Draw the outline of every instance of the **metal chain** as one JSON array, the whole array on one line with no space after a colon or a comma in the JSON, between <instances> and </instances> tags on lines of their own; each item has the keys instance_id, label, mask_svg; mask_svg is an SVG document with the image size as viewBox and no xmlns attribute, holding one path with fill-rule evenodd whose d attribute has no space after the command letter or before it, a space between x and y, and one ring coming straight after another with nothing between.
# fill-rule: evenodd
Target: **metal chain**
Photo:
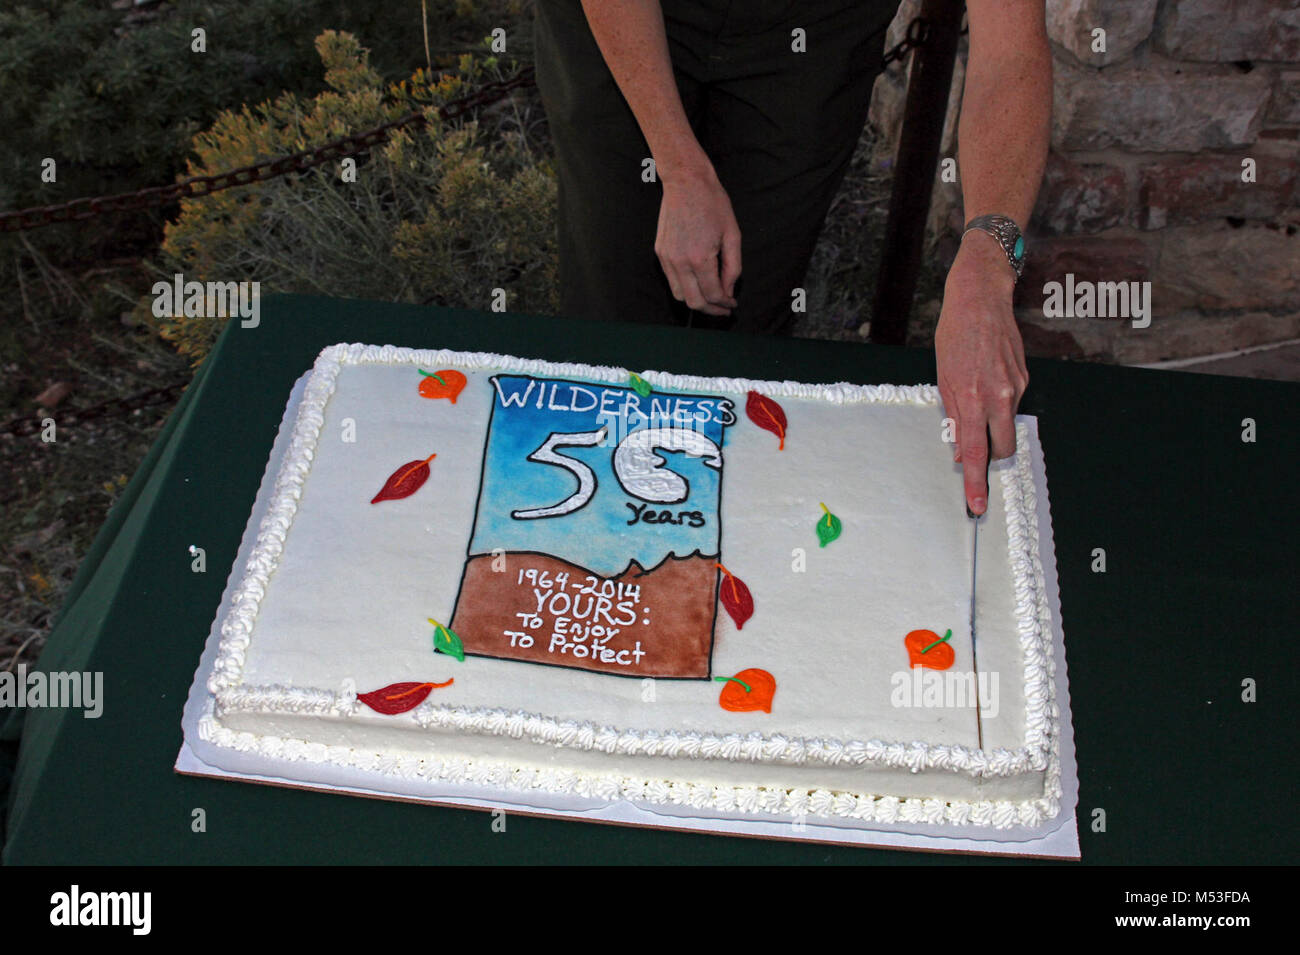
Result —
<instances>
[{"instance_id":1,"label":"metal chain","mask_svg":"<svg viewBox=\"0 0 1300 955\"><path fill-rule=\"evenodd\" d=\"M295 171L302 171L363 152L385 141L391 130L426 124L425 114L417 111L364 132L341 137L319 146L284 157L267 160L215 175L197 176L164 186L142 188L134 192L93 198L79 198L65 203L0 213L0 233L24 231L56 223L85 220L102 214L162 206L184 198L200 197L237 186L268 180ZM472 110L498 102L514 89L535 84L535 70L530 65L508 80L487 83L471 94L438 107L437 111L443 120L452 120ZM909 22L904 38L883 56L882 68L902 59L912 50L927 43L931 24L929 20L918 17Z\"/></svg>"},{"instance_id":2,"label":"metal chain","mask_svg":"<svg viewBox=\"0 0 1300 955\"><path fill-rule=\"evenodd\" d=\"M386 140L390 131L408 126L420 126L428 121L423 112L416 111L364 132L341 137L319 146L284 157L267 160L215 175L196 176L165 186L143 188L134 192L94 198L79 198L65 203L0 213L0 232L24 231L55 223L84 220L106 213L140 209L165 205L184 197L200 197L236 186L267 180L295 171L302 171L363 152ZM498 102L512 90L535 83L533 67L526 67L510 79L486 84L471 94L438 107L437 112L443 120L452 120L472 110Z\"/></svg>"},{"instance_id":3,"label":"metal chain","mask_svg":"<svg viewBox=\"0 0 1300 955\"><path fill-rule=\"evenodd\" d=\"M902 60L911 50L924 46L929 42L932 21L921 17L915 17L908 25L904 38L884 55L882 69L886 68L894 62ZM969 26L964 24L958 35L965 36L968 32Z\"/></svg>"},{"instance_id":4,"label":"metal chain","mask_svg":"<svg viewBox=\"0 0 1300 955\"><path fill-rule=\"evenodd\" d=\"M186 378L164 386L156 387L128 396L110 399L99 404L58 414L34 415L13 419L0 428L0 435L28 436L41 431L47 418L55 419L58 426L63 427L106 418L122 416L144 408L173 402L191 381Z\"/></svg>"},{"instance_id":5,"label":"metal chain","mask_svg":"<svg viewBox=\"0 0 1300 955\"><path fill-rule=\"evenodd\" d=\"M884 55L882 69L901 59L913 49L924 45L928 40L931 21L921 17L915 17L908 25L904 38Z\"/></svg>"}]
</instances>

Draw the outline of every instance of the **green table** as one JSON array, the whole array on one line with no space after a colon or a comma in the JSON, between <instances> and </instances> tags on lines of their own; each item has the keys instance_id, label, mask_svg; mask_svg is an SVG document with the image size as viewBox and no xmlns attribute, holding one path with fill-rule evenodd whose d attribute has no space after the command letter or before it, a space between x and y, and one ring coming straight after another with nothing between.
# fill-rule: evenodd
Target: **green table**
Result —
<instances>
[{"instance_id":1,"label":"green table","mask_svg":"<svg viewBox=\"0 0 1300 955\"><path fill-rule=\"evenodd\" d=\"M934 379L933 355L926 351L300 297L264 300L260 327L245 330L232 321L111 516L83 565L39 666L52 671L103 671L103 717L86 720L78 710L32 709L11 714L7 736L23 735L8 800L5 863L153 863L728 862L746 864L853 862L932 864L951 857L685 834L512 816L507 839L493 833L485 813L178 776L171 770L181 742L181 711L293 383L327 344L349 341L506 352L540 358L771 379L911 383ZM1295 861L1297 829L1289 806L1297 786L1293 594L1297 583L1297 386L1287 384L1031 360L1032 385L1021 410L1038 416L1049 480L1081 789L1079 815L1084 862L1166 864ZM190 544L206 548L207 573L191 572ZM1106 573L1092 572L1094 548L1105 548ZM1258 702L1242 701L1245 679L1256 680ZM206 832L191 831L195 809L205 810ZM1242 441L1244 418L1255 420L1256 441ZM1093 809L1105 810L1105 832L1092 831Z\"/></svg>"}]
</instances>

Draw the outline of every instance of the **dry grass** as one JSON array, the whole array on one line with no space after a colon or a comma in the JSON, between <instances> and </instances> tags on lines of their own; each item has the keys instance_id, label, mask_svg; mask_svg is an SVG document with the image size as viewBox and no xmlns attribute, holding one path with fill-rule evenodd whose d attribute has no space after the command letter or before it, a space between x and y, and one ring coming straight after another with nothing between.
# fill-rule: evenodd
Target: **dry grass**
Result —
<instances>
[{"instance_id":1,"label":"dry grass","mask_svg":"<svg viewBox=\"0 0 1300 955\"><path fill-rule=\"evenodd\" d=\"M10 274L22 274L25 296L7 298L0 306L0 423L31 414L49 415L56 423L56 441L47 444L40 435L0 436L0 468L9 478L0 490L0 670L35 661L77 569L108 512L157 435L170 406L155 406L132 414L60 427L61 413L177 380L187 373L187 363L153 335L121 322L122 301L116 289L139 274L138 266L129 260L98 264L77 273L58 268L17 242L0 261ZM67 383L71 391L52 408L42 408L35 398L56 382Z\"/></svg>"}]
</instances>

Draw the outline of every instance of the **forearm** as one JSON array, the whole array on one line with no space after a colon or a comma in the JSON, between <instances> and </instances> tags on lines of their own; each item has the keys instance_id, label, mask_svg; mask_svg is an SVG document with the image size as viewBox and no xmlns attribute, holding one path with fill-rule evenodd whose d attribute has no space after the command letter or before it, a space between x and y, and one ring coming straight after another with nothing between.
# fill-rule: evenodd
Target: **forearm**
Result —
<instances>
[{"instance_id":1,"label":"forearm","mask_svg":"<svg viewBox=\"0 0 1300 955\"><path fill-rule=\"evenodd\" d=\"M1052 71L1051 56L1044 27L1041 2L1016 3L997 0L999 8L992 16L979 17L974 9L970 18L970 49L959 127L959 162L965 220L984 214L1001 214L1011 217L1025 230L1040 185L1049 144L1052 101Z\"/></svg>"},{"instance_id":2,"label":"forearm","mask_svg":"<svg viewBox=\"0 0 1300 955\"><path fill-rule=\"evenodd\" d=\"M660 0L582 0L589 26L610 71L628 103L649 146L660 179L667 183L679 177L713 174L712 166L691 128L679 95L670 59Z\"/></svg>"},{"instance_id":3,"label":"forearm","mask_svg":"<svg viewBox=\"0 0 1300 955\"><path fill-rule=\"evenodd\" d=\"M985 214L1005 214L1025 229L1040 184L1049 143L1052 91L1050 51L1045 32L1044 0L967 0L970 47L959 131L959 161L966 220ZM935 336L937 376L944 408L956 421L965 495L970 513L983 514L987 505L986 461L1013 455L1016 445L1014 414L1029 381L1023 346L1012 309L1015 272L998 240L981 231L972 231L962 242L946 280L943 306Z\"/></svg>"}]
</instances>

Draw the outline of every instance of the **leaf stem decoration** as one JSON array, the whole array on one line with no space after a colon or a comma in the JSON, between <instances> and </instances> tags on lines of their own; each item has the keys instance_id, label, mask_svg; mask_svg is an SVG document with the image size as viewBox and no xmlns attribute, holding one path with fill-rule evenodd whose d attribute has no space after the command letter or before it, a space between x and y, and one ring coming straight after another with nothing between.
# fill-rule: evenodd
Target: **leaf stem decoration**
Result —
<instances>
[{"instance_id":1,"label":"leaf stem decoration","mask_svg":"<svg viewBox=\"0 0 1300 955\"><path fill-rule=\"evenodd\" d=\"M399 714L413 709L425 700L433 689L446 687L454 683L454 678L442 683L432 682L419 683L413 682L395 683L375 691L357 695L358 700L377 712L387 715Z\"/></svg>"},{"instance_id":2,"label":"leaf stem decoration","mask_svg":"<svg viewBox=\"0 0 1300 955\"><path fill-rule=\"evenodd\" d=\"M434 640L434 652L440 651L454 657L460 662L464 662L465 654L462 641L456 634L432 618L425 618L435 627Z\"/></svg>"},{"instance_id":3,"label":"leaf stem decoration","mask_svg":"<svg viewBox=\"0 0 1300 955\"><path fill-rule=\"evenodd\" d=\"M422 460L410 461L400 467L389 477L380 491L371 501L372 504L387 500L398 499L410 496L422 486L430 475L429 461L436 457L435 453Z\"/></svg>"},{"instance_id":4,"label":"leaf stem decoration","mask_svg":"<svg viewBox=\"0 0 1300 955\"><path fill-rule=\"evenodd\" d=\"M785 437L788 424L784 411L777 402L751 389L747 394L746 414L757 426L777 435L780 441L778 450L783 450Z\"/></svg>"},{"instance_id":5,"label":"leaf stem decoration","mask_svg":"<svg viewBox=\"0 0 1300 955\"><path fill-rule=\"evenodd\" d=\"M649 397L652 391L650 384L638 375L634 373L630 373L630 382L633 390L642 397Z\"/></svg>"},{"instance_id":6,"label":"leaf stem decoration","mask_svg":"<svg viewBox=\"0 0 1300 955\"><path fill-rule=\"evenodd\" d=\"M434 379L441 385L445 387L447 386L447 382L437 373L429 372L417 368L420 374Z\"/></svg>"},{"instance_id":7,"label":"leaf stem decoration","mask_svg":"<svg viewBox=\"0 0 1300 955\"><path fill-rule=\"evenodd\" d=\"M716 676L715 681L727 683L728 681L738 683L743 688L746 693L751 693L753 688L736 677Z\"/></svg>"},{"instance_id":8,"label":"leaf stem decoration","mask_svg":"<svg viewBox=\"0 0 1300 955\"><path fill-rule=\"evenodd\" d=\"M719 697L719 705L724 709L734 712L748 712L760 710L770 713L773 699L776 689L776 682L772 674L762 669L750 668L741 671L732 677L714 677L717 681L725 683Z\"/></svg>"},{"instance_id":9,"label":"leaf stem decoration","mask_svg":"<svg viewBox=\"0 0 1300 955\"><path fill-rule=\"evenodd\" d=\"M936 646L949 640L952 635L951 629L948 629L943 636L934 641L919 651L923 654L927 653Z\"/></svg>"},{"instance_id":10,"label":"leaf stem decoration","mask_svg":"<svg viewBox=\"0 0 1300 955\"><path fill-rule=\"evenodd\" d=\"M839 518L830 512L824 503L819 503L825 515L824 519L819 519L816 526L816 532L822 548L839 537L842 531L842 524Z\"/></svg>"},{"instance_id":11,"label":"leaf stem decoration","mask_svg":"<svg viewBox=\"0 0 1300 955\"><path fill-rule=\"evenodd\" d=\"M719 589L719 595L723 605L735 623L738 631L743 629L743 624L754 614L754 602L749 589L743 581L734 575L722 564L716 562L715 567L725 575L725 579Z\"/></svg>"}]
</instances>

